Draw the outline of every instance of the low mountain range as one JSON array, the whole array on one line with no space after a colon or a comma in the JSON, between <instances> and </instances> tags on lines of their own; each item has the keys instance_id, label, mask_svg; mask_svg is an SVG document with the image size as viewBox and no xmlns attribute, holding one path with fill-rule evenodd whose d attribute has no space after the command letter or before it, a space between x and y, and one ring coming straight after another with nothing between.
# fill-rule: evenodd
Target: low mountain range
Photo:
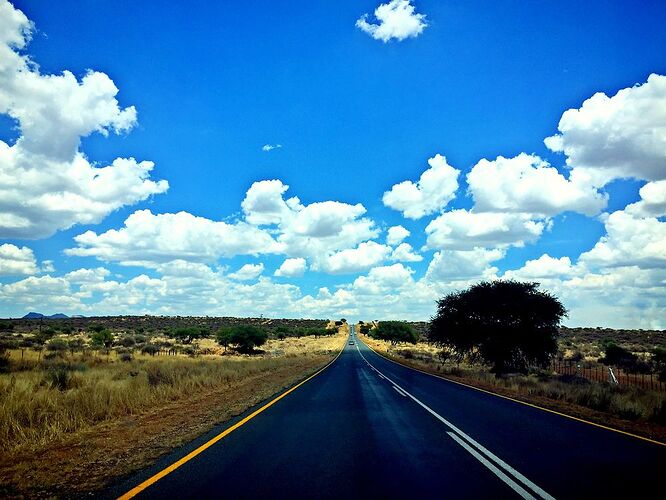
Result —
<instances>
[{"instance_id":1,"label":"low mountain range","mask_svg":"<svg viewBox=\"0 0 666 500\"><path fill-rule=\"evenodd\" d=\"M70 317L62 313L58 313L51 315L45 315L40 313L34 312L29 312L28 314L24 315L22 319L67 319Z\"/></svg>"}]
</instances>

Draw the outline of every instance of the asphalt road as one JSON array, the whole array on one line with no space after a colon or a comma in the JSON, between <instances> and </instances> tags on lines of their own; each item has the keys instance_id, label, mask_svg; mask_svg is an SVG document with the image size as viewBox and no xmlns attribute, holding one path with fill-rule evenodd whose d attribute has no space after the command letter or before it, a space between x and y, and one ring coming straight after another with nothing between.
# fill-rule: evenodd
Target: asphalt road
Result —
<instances>
[{"instance_id":1,"label":"asphalt road","mask_svg":"<svg viewBox=\"0 0 666 500\"><path fill-rule=\"evenodd\" d=\"M140 498L258 498L263 497L294 498L362 497L379 498L429 497L464 498L663 498L666 447L560 416L433 377L389 362L358 341L348 346L329 368L139 494ZM214 435L205 436L113 489L112 495L123 493L168 466Z\"/></svg>"}]
</instances>

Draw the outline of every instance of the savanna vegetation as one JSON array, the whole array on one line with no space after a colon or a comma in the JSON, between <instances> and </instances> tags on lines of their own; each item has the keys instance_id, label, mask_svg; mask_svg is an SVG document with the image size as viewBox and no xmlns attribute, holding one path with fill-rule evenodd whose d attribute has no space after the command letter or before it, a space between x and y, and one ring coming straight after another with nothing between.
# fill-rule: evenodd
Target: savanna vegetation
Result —
<instances>
[{"instance_id":1,"label":"savanna vegetation","mask_svg":"<svg viewBox=\"0 0 666 500\"><path fill-rule=\"evenodd\" d=\"M363 340L380 353L404 364L458 381L651 437L666 441L666 331L635 331L588 328L568 329L558 324L566 312L557 298L539 289L537 284L499 281L489 283L481 283L463 291L447 295L438 301L437 313L430 323L411 323L412 329L418 334L418 342L392 341L377 334L383 322L361 322L356 326ZM613 383L609 368L620 383Z\"/></svg>"},{"instance_id":2,"label":"savanna vegetation","mask_svg":"<svg viewBox=\"0 0 666 500\"><path fill-rule=\"evenodd\" d=\"M151 319L133 318L119 322L117 318L95 318L86 320L0 321L0 496L54 494L66 496L98 488L114 477L142 467L173 447L181 444L311 373L327 363L343 346L347 331L326 321L251 319L246 320L189 319L160 326ZM62 480L79 475L78 481ZM128 431L134 440L127 442Z\"/></svg>"}]
</instances>

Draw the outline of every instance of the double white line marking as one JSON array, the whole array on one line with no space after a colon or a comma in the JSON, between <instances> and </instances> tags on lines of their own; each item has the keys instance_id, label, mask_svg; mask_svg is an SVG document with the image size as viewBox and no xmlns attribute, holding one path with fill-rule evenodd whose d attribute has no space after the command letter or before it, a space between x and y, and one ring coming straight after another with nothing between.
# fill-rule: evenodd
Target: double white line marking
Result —
<instances>
[{"instance_id":1,"label":"double white line marking","mask_svg":"<svg viewBox=\"0 0 666 500\"><path fill-rule=\"evenodd\" d=\"M400 395L409 398L451 429L447 434L457 443L524 499L533 499L540 498L546 500L555 500L553 497L476 441L396 383L372 365L361 352L356 343L357 350L365 362L383 379L387 380Z\"/></svg>"}]
</instances>

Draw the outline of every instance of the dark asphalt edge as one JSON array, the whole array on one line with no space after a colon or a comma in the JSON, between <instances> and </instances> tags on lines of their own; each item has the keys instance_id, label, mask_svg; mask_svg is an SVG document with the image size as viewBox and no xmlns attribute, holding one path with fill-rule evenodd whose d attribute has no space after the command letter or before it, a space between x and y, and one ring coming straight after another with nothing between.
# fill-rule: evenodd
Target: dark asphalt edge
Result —
<instances>
[{"instance_id":1,"label":"dark asphalt edge","mask_svg":"<svg viewBox=\"0 0 666 500\"><path fill-rule=\"evenodd\" d=\"M666 442L662 442L655 439L638 435L612 427L594 422L555 410L543 407L533 403L523 401L482 388L452 379L450 379L442 375L433 373L410 366L393 359L374 349L357 336L358 340L364 344L370 351L386 360L399 366L455 384L510 401L516 403L550 413L582 423L613 432L656 445L666 447Z\"/></svg>"},{"instance_id":2,"label":"dark asphalt edge","mask_svg":"<svg viewBox=\"0 0 666 500\"><path fill-rule=\"evenodd\" d=\"M331 361L307 374L288 386L257 403L236 416L217 424L212 428L192 440L161 456L153 463L140 470L117 477L107 486L99 490L88 492L83 495L92 495L101 499L116 499L153 476L184 457L257 410L284 394L303 382L333 365L347 346L347 339L343 347Z\"/></svg>"}]
</instances>

